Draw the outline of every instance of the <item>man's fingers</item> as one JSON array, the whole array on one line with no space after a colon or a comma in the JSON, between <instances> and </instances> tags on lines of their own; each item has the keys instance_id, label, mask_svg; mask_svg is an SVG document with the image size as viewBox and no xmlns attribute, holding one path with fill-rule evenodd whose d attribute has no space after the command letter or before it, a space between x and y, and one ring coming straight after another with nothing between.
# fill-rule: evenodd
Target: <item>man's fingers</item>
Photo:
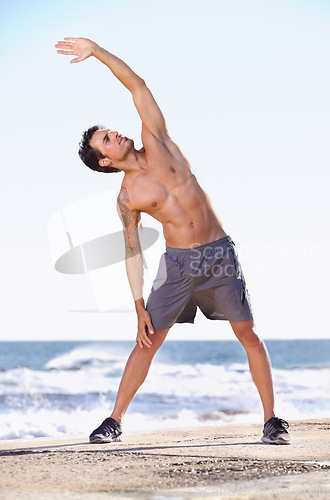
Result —
<instances>
[{"instance_id":1,"label":"man's fingers","mask_svg":"<svg viewBox=\"0 0 330 500\"><path fill-rule=\"evenodd\" d=\"M150 334L153 334L154 332L154 330L153 326L151 322L151 318L149 314L149 313L146 312L145 322L147 329Z\"/></svg>"},{"instance_id":2,"label":"man's fingers","mask_svg":"<svg viewBox=\"0 0 330 500\"><path fill-rule=\"evenodd\" d=\"M74 42L78 41L77 40L77 38L71 37L65 37L64 40Z\"/></svg>"},{"instance_id":3,"label":"man's fingers","mask_svg":"<svg viewBox=\"0 0 330 500\"><path fill-rule=\"evenodd\" d=\"M149 317L149 321L147 323L148 332L151 334L155 333L154 332L154 329L152 324L151 321L150 314Z\"/></svg>"},{"instance_id":4,"label":"man's fingers","mask_svg":"<svg viewBox=\"0 0 330 500\"><path fill-rule=\"evenodd\" d=\"M80 60L84 60L79 57L77 58L76 58L70 61L70 63L76 63L82 61Z\"/></svg>"},{"instance_id":5,"label":"man's fingers","mask_svg":"<svg viewBox=\"0 0 330 500\"><path fill-rule=\"evenodd\" d=\"M146 336L142 339L142 341L146 347L149 347L150 348L152 344L151 340Z\"/></svg>"},{"instance_id":6,"label":"man's fingers","mask_svg":"<svg viewBox=\"0 0 330 500\"><path fill-rule=\"evenodd\" d=\"M139 332L137 332L136 341L136 343L140 346L138 347L143 347L142 343L139 336Z\"/></svg>"},{"instance_id":7,"label":"man's fingers","mask_svg":"<svg viewBox=\"0 0 330 500\"><path fill-rule=\"evenodd\" d=\"M73 49L77 46L72 43L64 42L57 42L59 43L55 44L55 47L65 49Z\"/></svg>"},{"instance_id":8,"label":"man's fingers","mask_svg":"<svg viewBox=\"0 0 330 500\"><path fill-rule=\"evenodd\" d=\"M151 322L150 324L149 322L148 327L148 332L151 334L155 333L154 332Z\"/></svg>"},{"instance_id":9,"label":"man's fingers","mask_svg":"<svg viewBox=\"0 0 330 500\"><path fill-rule=\"evenodd\" d=\"M148 337L146 341L147 342L147 346L150 347L152 346L152 342Z\"/></svg>"},{"instance_id":10,"label":"man's fingers","mask_svg":"<svg viewBox=\"0 0 330 500\"><path fill-rule=\"evenodd\" d=\"M136 341L140 348L143 348L144 346L144 344L143 340L142 340L138 337L137 337ZM148 347L150 347L149 345Z\"/></svg>"},{"instance_id":11,"label":"man's fingers","mask_svg":"<svg viewBox=\"0 0 330 500\"><path fill-rule=\"evenodd\" d=\"M73 55L73 51L71 50L72 51L57 50L57 53L67 55Z\"/></svg>"},{"instance_id":12,"label":"man's fingers","mask_svg":"<svg viewBox=\"0 0 330 500\"><path fill-rule=\"evenodd\" d=\"M152 346L152 342L151 341L146 334L141 332L141 333L138 332L137 336L137 340L139 343L140 347L144 347L142 346L144 345L149 348Z\"/></svg>"},{"instance_id":13,"label":"man's fingers","mask_svg":"<svg viewBox=\"0 0 330 500\"><path fill-rule=\"evenodd\" d=\"M144 346L149 348L152 346L152 342L148 335L148 334L152 334L154 333L154 329L152 325L150 316L149 316L147 312L142 319L142 317L139 318L138 325L138 329L136 341L139 345L140 347L144 347Z\"/></svg>"}]
</instances>

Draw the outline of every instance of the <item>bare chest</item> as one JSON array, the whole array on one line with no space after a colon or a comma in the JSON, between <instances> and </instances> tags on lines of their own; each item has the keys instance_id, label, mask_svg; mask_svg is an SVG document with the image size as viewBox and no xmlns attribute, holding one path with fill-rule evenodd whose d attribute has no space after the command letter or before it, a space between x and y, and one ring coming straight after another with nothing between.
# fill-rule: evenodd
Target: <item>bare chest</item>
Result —
<instances>
[{"instance_id":1,"label":"bare chest","mask_svg":"<svg viewBox=\"0 0 330 500\"><path fill-rule=\"evenodd\" d=\"M131 187L131 201L134 209L145 212L162 222L170 216L173 218L173 213L178 215L183 212L189 211L199 197L201 189L195 177L192 173L188 161L182 154L178 147L170 140L165 143L157 140L149 134L145 133L142 135L144 146L147 169L136 177Z\"/></svg>"},{"instance_id":2,"label":"bare chest","mask_svg":"<svg viewBox=\"0 0 330 500\"><path fill-rule=\"evenodd\" d=\"M146 159L150 175L169 190L175 189L186 182L191 175L190 166L183 156L179 157L172 154L166 147L161 144L154 145L146 150Z\"/></svg>"},{"instance_id":3,"label":"bare chest","mask_svg":"<svg viewBox=\"0 0 330 500\"><path fill-rule=\"evenodd\" d=\"M166 219L172 218L174 213L177 215L184 209L186 210L192 207L196 202L200 188L195 177L188 168L188 172L177 176L175 181L169 173L163 172L158 176L155 171L141 174L135 183L133 191L134 205L135 209L149 214L162 222Z\"/></svg>"}]
</instances>

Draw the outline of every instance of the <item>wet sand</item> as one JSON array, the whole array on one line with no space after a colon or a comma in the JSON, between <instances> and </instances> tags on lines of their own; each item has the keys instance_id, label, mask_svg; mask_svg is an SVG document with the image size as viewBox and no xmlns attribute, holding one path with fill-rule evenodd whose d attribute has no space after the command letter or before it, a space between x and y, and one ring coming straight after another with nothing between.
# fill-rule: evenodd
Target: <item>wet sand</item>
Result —
<instances>
[{"instance_id":1,"label":"wet sand","mask_svg":"<svg viewBox=\"0 0 330 500\"><path fill-rule=\"evenodd\" d=\"M263 444L260 440L262 429L262 424L243 424L162 431L145 434L123 436L123 441L118 443L90 445L86 438L58 439L40 438L28 441L14 440L1 442L0 499L62 500L102 500L106 498L130 499L137 498L160 500L166 499L231 498L287 498L299 500L306 498L330 499L330 419L289 421L293 444L280 446Z\"/></svg>"}]
</instances>

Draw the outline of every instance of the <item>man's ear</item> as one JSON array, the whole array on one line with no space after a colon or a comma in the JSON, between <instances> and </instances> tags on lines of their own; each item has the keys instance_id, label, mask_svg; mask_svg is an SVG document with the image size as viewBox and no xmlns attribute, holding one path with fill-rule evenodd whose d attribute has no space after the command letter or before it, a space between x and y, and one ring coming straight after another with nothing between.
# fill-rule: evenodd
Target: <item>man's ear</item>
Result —
<instances>
[{"instance_id":1,"label":"man's ear","mask_svg":"<svg viewBox=\"0 0 330 500\"><path fill-rule=\"evenodd\" d=\"M112 165L112 163L110 159L108 158L103 158L98 161L99 165L103 167L111 167Z\"/></svg>"}]
</instances>

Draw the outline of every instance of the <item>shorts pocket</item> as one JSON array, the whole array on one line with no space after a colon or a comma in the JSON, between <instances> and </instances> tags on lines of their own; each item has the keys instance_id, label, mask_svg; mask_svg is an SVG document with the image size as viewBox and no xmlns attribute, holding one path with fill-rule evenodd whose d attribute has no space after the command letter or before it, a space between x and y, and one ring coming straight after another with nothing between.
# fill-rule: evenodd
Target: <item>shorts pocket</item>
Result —
<instances>
[{"instance_id":1,"label":"shorts pocket","mask_svg":"<svg viewBox=\"0 0 330 500\"><path fill-rule=\"evenodd\" d=\"M182 262L176 257L169 255L166 251L163 255L165 259L166 263L167 271L169 277L178 277L181 275L181 271L183 266L183 262Z\"/></svg>"}]
</instances>

